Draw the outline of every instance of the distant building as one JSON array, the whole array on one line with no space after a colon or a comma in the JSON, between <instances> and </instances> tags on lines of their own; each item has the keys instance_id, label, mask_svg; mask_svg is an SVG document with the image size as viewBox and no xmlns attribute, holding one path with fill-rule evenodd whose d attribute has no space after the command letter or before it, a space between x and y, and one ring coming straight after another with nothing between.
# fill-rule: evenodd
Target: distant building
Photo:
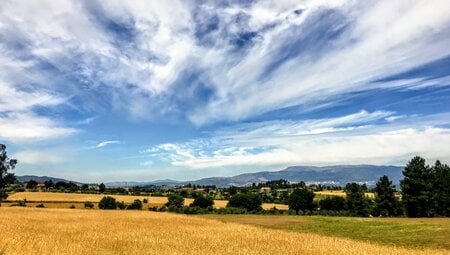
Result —
<instances>
[{"instance_id":1,"label":"distant building","mask_svg":"<svg viewBox=\"0 0 450 255\"><path fill-rule=\"evenodd\" d=\"M261 187L260 192L270 192L271 190L271 188L269 187Z\"/></svg>"},{"instance_id":2,"label":"distant building","mask_svg":"<svg viewBox=\"0 0 450 255\"><path fill-rule=\"evenodd\" d=\"M38 183L36 187L40 189L41 189L45 188L45 184L43 183Z\"/></svg>"}]
</instances>

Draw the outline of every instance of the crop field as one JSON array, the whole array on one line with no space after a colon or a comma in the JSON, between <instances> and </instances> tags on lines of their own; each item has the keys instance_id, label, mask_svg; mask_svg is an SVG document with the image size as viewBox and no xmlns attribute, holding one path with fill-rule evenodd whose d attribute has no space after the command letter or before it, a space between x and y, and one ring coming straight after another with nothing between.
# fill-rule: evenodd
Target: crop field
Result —
<instances>
[{"instance_id":1,"label":"crop field","mask_svg":"<svg viewBox=\"0 0 450 255\"><path fill-rule=\"evenodd\" d=\"M271 229L283 230L291 232L311 233L329 236L349 238L357 240L382 244L408 247L445 249L450 255L450 218L367 218L312 216L289 216L285 215L281 216L257 215L202 215L201 218L213 219L228 223L233 223L246 224Z\"/></svg>"},{"instance_id":2,"label":"crop field","mask_svg":"<svg viewBox=\"0 0 450 255\"><path fill-rule=\"evenodd\" d=\"M292 232L203 218L167 213L158 213L146 211L124 211L116 210L112 211L94 210L0 207L0 232L3 236L0 240L0 254L156 254L310 254L444 254L449 254L446 250L423 248L409 248L390 246L358 241L340 237L332 237L309 233Z\"/></svg>"},{"instance_id":3,"label":"crop field","mask_svg":"<svg viewBox=\"0 0 450 255\"><path fill-rule=\"evenodd\" d=\"M317 191L313 193L315 193L317 197L330 196L340 196L345 197L346 195L347 194L343 191L345 190L326 190L322 191ZM367 192L366 191L365 196L369 198L374 198L375 196L375 194L371 192Z\"/></svg>"},{"instance_id":4,"label":"crop field","mask_svg":"<svg viewBox=\"0 0 450 255\"><path fill-rule=\"evenodd\" d=\"M73 205L77 208L84 208L84 202L92 202L95 204L99 202L101 198L105 196L100 194L88 194L66 193L40 192L19 192L11 195L8 198L9 201L21 201L25 199L30 207L43 203L45 207L54 208L68 208ZM130 203L137 199L143 200L145 197L148 201L148 203L144 205L144 210L154 206L158 207L164 205L167 201L167 197L139 196L117 195L110 195L117 199L117 201L122 201L126 203ZM261 206L265 209L269 209L275 207L282 210L288 209L287 205L268 203ZM216 208L224 208L229 201L224 200L215 200L214 203ZM187 198L185 200L185 204L188 205L193 202L193 199Z\"/></svg>"}]
</instances>

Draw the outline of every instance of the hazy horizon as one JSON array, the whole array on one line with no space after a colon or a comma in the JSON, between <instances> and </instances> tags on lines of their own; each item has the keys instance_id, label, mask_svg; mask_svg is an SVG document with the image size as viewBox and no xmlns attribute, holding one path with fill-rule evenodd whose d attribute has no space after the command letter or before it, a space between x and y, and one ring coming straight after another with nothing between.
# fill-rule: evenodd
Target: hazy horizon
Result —
<instances>
[{"instance_id":1,"label":"hazy horizon","mask_svg":"<svg viewBox=\"0 0 450 255\"><path fill-rule=\"evenodd\" d=\"M347 164L404 165L415 155L423 156L430 165L437 159L450 164L450 5L437 1L228 1L219 3L190 1L43 1L3 1L0 12L0 142L6 145L9 156L19 160L15 174L45 175L87 182L126 180L131 181L166 179L189 180L267 170L273 171L296 165L318 166Z\"/></svg>"}]
</instances>

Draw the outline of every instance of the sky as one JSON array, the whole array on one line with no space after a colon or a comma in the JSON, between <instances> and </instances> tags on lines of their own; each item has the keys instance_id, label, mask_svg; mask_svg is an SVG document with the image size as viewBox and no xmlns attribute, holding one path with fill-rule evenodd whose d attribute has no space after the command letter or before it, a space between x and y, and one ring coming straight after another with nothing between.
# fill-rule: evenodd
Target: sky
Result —
<instances>
[{"instance_id":1,"label":"sky","mask_svg":"<svg viewBox=\"0 0 450 255\"><path fill-rule=\"evenodd\" d=\"M430 164L437 159L450 164L450 3L441 0L409 1L299 1L280 0L268 1L135 1L1 0L0 7L0 142L5 144L9 155L19 161L14 173L52 176L85 182L119 181L146 181L160 179L190 180L213 176L226 176L263 170L276 170L295 165L373 164L384 165L405 165L414 155L421 155Z\"/></svg>"}]
</instances>

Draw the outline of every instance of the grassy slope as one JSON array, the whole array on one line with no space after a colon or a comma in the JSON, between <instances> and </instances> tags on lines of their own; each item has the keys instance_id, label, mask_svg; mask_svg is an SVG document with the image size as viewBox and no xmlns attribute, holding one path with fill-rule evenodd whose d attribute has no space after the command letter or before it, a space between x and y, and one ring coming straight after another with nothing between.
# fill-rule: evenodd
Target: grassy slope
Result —
<instances>
[{"instance_id":1,"label":"grassy slope","mask_svg":"<svg viewBox=\"0 0 450 255\"><path fill-rule=\"evenodd\" d=\"M330 236L345 237L357 240L367 241L384 244L409 247L425 247L450 249L450 218L433 218L421 219L399 218L362 218L340 217L306 216L270 216L248 215L203 215L202 217L218 220L224 222L231 222L247 224L274 229L286 230L295 232L316 233Z\"/></svg>"}]
</instances>

